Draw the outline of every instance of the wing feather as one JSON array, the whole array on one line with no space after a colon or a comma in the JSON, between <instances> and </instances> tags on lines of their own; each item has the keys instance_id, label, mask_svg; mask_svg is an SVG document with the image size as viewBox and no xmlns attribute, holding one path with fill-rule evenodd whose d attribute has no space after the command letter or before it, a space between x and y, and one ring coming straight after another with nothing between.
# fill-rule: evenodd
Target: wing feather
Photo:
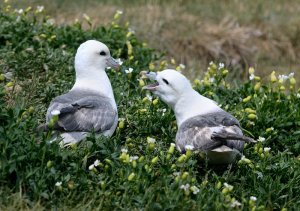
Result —
<instances>
[{"instance_id":1,"label":"wing feather","mask_svg":"<svg viewBox=\"0 0 300 211\"><path fill-rule=\"evenodd\" d=\"M93 131L100 132L110 129L114 123L117 115L117 111L113 108L110 102L110 99L99 95L85 92L72 92L72 91L64 95L59 96L52 101L48 109L47 114L47 122L49 122L52 116L51 111L55 110L59 110L61 113L58 120L56 128L61 130L68 131L80 131L89 132Z\"/></svg>"},{"instance_id":2,"label":"wing feather","mask_svg":"<svg viewBox=\"0 0 300 211\"><path fill-rule=\"evenodd\" d=\"M230 140L212 139L212 134L217 133L221 131L229 131L235 134L242 135L242 132L240 128L240 125L237 119L224 111L225 112L220 112L211 114L195 116L187 120L182 124L177 132L176 137L176 143L178 148L183 152L185 151L185 145L193 145L196 150L204 151L208 151L216 148L223 145L242 151L244 143L243 141L235 140Z\"/></svg>"}]
</instances>

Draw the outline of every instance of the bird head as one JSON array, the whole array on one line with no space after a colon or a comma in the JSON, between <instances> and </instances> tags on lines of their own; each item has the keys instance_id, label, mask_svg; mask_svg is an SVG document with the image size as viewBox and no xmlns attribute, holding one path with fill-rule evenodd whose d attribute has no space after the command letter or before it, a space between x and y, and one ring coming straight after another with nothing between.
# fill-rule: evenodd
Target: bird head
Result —
<instances>
[{"instance_id":1,"label":"bird head","mask_svg":"<svg viewBox=\"0 0 300 211\"><path fill-rule=\"evenodd\" d=\"M192 90L192 87L188 79L183 75L177 71L172 69L167 69L160 72L148 72L144 71L140 73L148 79L149 79L156 82L155 83L144 86L143 89L148 90L152 92L156 95L164 102L170 106L173 107L184 93L188 92L188 91Z\"/></svg>"},{"instance_id":2,"label":"bird head","mask_svg":"<svg viewBox=\"0 0 300 211\"><path fill-rule=\"evenodd\" d=\"M94 40L88 40L80 45L78 49L75 58L75 65L76 71L87 71L90 69L105 70L106 67L109 67L118 68L119 66L118 62L113 58L111 56L110 51L106 45L98 41Z\"/></svg>"}]
</instances>

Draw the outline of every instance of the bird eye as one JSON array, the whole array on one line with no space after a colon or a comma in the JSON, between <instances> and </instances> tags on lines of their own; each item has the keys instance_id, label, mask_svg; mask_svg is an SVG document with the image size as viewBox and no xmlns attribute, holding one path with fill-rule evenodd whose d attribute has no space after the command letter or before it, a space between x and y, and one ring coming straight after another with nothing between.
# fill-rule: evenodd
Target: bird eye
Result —
<instances>
[{"instance_id":1,"label":"bird eye","mask_svg":"<svg viewBox=\"0 0 300 211\"><path fill-rule=\"evenodd\" d=\"M100 54L102 56L106 56L106 53L103 51L101 51Z\"/></svg>"},{"instance_id":2,"label":"bird eye","mask_svg":"<svg viewBox=\"0 0 300 211\"><path fill-rule=\"evenodd\" d=\"M168 86L169 82L165 79L162 79Z\"/></svg>"}]
</instances>

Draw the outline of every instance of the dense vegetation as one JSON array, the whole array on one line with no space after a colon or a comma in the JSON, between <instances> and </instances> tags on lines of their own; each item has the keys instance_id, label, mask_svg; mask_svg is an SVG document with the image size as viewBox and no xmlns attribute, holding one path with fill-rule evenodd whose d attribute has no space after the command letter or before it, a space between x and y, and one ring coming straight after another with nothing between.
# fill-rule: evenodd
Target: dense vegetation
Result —
<instances>
[{"instance_id":1,"label":"dense vegetation","mask_svg":"<svg viewBox=\"0 0 300 211\"><path fill-rule=\"evenodd\" d=\"M174 61L164 61L163 56L149 48L135 37L126 26L118 26L118 12L109 26L83 30L80 22L64 26L55 26L49 17L45 16L42 8L31 8L15 11L6 4L2 4L0 14L0 148L1 152L0 169L0 209L100 209L127 209L166 210L164 209L191 210L250 209L248 210L296 209L300 207L300 144L299 140L300 136L300 93L296 89L294 75L278 77L274 71L265 83L256 75L253 68L249 69L250 80L242 84L234 85L229 83L226 77L230 72L221 64L211 63L202 80L194 80L194 88L202 94L218 102L223 108L236 116L241 121L245 134L259 140L255 145L247 145L244 152L244 157L234 165L226 167L213 167L200 160L196 153L186 157L179 154L172 145L177 130L174 116L170 109L156 98L140 89L145 82L139 76L140 71L149 69L157 71L167 67L176 68L184 73L184 66L178 64ZM121 58L124 62L120 71L112 70L108 71L114 90L120 117L118 128L111 139L100 138L96 139L93 134L80 144L65 148L61 148L58 143L49 143L49 134L38 133L35 128L44 121L45 111L52 98L67 91L74 83L74 70L73 63L75 51L79 44L89 39L98 39L109 46L114 57ZM131 67L133 71L127 71Z\"/></svg>"}]
</instances>

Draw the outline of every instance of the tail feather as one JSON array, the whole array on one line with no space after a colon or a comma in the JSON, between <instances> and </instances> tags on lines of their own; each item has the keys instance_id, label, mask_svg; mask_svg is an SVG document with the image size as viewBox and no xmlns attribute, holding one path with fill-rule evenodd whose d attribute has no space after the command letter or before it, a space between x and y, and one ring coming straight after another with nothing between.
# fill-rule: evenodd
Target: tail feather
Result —
<instances>
[{"instance_id":1,"label":"tail feather","mask_svg":"<svg viewBox=\"0 0 300 211\"><path fill-rule=\"evenodd\" d=\"M217 141L218 141L235 140L247 142L251 143L255 143L257 142L253 139L249 137L242 135L231 133L228 132L224 130L221 131L212 133L211 138L212 140Z\"/></svg>"}]
</instances>

